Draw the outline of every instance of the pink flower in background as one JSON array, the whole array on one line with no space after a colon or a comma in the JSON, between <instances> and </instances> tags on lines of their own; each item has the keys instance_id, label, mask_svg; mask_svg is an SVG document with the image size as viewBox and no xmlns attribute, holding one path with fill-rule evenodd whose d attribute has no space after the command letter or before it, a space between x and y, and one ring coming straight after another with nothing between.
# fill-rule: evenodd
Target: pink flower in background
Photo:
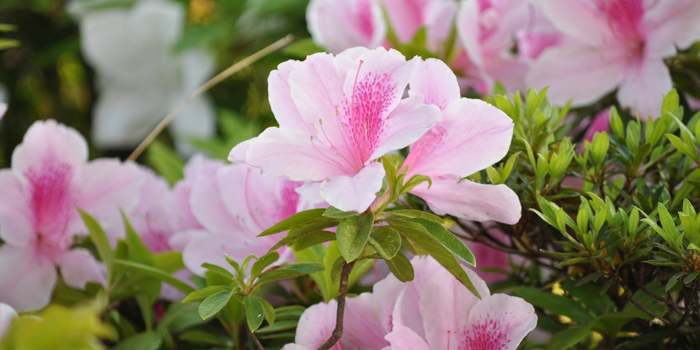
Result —
<instances>
[{"instance_id":1,"label":"pink flower in background","mask_svg":"<svg viewBox=\"0 0 700 350\"><path fill-rule=\"evenodd\" d=\"M261 176L258 170L242 164L221 166L214 174L201 174L192 184L189 201L192 213L203 228L178 232L170 240L171 246L175 243L182 246L183 258L186 266L193 272L201 275L206 270L200 266L204 262L225 266L229 266L224 257L224 253L235 260L240 261L250 254L261 256L280 240L279 235L256 237L264 230L301 210L309 209L312 205L302 199L295 189L302 184L284 179L277 179ZM288 248L284 247L281 252L284 260L288 252Z\"/></svg>"},{"instance_id":2,"label":"pink flower in background","mask_svg":"<svg viewBox=\"0 0 700 350\"><path fill-rule=\"evenodd\" d=\"M425 103L437 105L443 110L443 120L412 145L410 152L404 163L404 167L408 167L407 179L418 174L430 176L432 183L431 188L426 182L415 188L410 192L424 199L436 214L442 215L447 213L465 219L477 221L493 220L510 224L514 224L519 221L521 214L521 206L517 195L505 185L488 185L475 183L462 178L475 173L499 161L507 154L512 137L513 122L507 115L493 106L481 100L461 98L455 75L442 61L430 59L423 62L418 62L409 93L425 96Z\"/></svg>"},{"instance_id":3,"label":"pink flower in background","mask_svg":"<svg viewBox=\"0 0 700 350\"><path fill-rule=\"evenodd\" d=\"M3 103L0 103L0 119L2 119L2 118L6 112L8 107L7 104Z\"/></svg>"},{"instance_id":4,"label":"pink flower in background","mask_svg":"<svg viewBox=\"0 0 700 350\"><path fill-rule=\"evenodd\" d=\"M463 64L469 84L484 94L489 93L498 79L510 93L519 89L524 91L528 87L525 82L526 75L533 61L546 48L559 42L561 35L544 15L538 4L533 0L474 0L472 1L461 1L456 23L459 38L470 64Z\"/></svg>"},{"instance_id":5,"label":"pink flower in background","mask_svg":"<svg viewBox=\"0 0 700 350\"><path fill-rule=\"evenodd\" d=\"M17 317L17 314L14 309L10 306L4 303L0 303L0 341L8 329L13 319Z\"/></svg>"},{"instance_id":6,"label":"pink flower in background","mask_svg":"<svg viewBox=\"0 0 700 350\"><path fill-rule=\"evenodd\" d=\"M426 27L427 41L428 49L436 52L440 50L443 43L448 40L453 28L455 14L458 6L457 1L453 0L381 0L384 6L392 28L399 42L405 43L410 42L421 27Z\"/></svg>"},{"instance_id":7,"label":"pink flower in background","mask_svg":"<svg viewBox=\"0 0 700 350\"><path fill-rule=\"evenodd\" d=\"M608 132L610 129L610 108L607 108L595 115L589 125L583 138L584 141L592 142L593 138L596 133L603 132Z\"/></svg>"},{"instance_id":8,"label":"pink flower in background","mask_svg":"<svg viewBox=\"0 0 700 350\"><path fill-rule=\"evenodd\" d=\"M387 30L380 5L376 0L346 0L342 1L332 0L311 0L307 8L307 18L308 28L316 44L338 54L347 49L358 46L373 48L381 46L386 36Z\"/></svg>"},{"instance_id":9,"label":"pink flower in background","mask_svg":"<svg viewBox=\"0 0 700 350\"><path fill-rule=\"evenodd\" d=\"M478 274L486 283L490 284L494 282L505 280L506 275L499 273L495 273L483 271L484 268L494 268L508 272L510 271L509 254L491 247L482 243L470 241L467 245L473 253L478 264L476 270ZM498 229L490 229L489 234L493 237L507 244L507 235Z\"/></svg>"},{"instance_id":10,"label":"pink flower in background","mask_svg":"<svg viewBox=\"0 0 700 350\"><path fill-rule=\"evenodd\" d=\"M269 77L270 104L280 127L267 128L259 137L240 144L232 150L228 160L247 163L260 168L263 174L276 177L285 177L293 181L308 181L321 182L319 195L331 205L341 210L363 212L376 198L375 193L380 190L385 173L382 164L375 161L386 153L403 148L417 140L442 118L438 107L423 104L423 96L412 96L402 99L406 87L412 76L417 59L408 61L397 51L380 48L373 50L354 48L335 56L328 54L313 54L302 62L291 61L282 64Z\"/></svg>"},{"instance_id":11,"label":"pink flower in background","mask_svg":"<svg viewBox=\"0 0 700 350\"><path fill-rule=\"evenodd\" d=\"M138 168L129 162L125 164L113 159L99 159L87 163L87 145L83 137L74 130L50 120L35 122L26 133L23 142L13 152L11 169L0 171L0 236L5 243L0 249L0 301L9 304L19 311L37 310L47 305L57 278L56 266L60 267L62 279L71 287L82 289L88 281L104 283L105 278L96 260L88 250L81 248L71 249L77 237L88 233L75 207L81 208L93 215L103 226L108 227L121 220L119 209L130 211L136 204L141 183Z\"/></svg>"},{"instance_id":12,"label":"pink flower in background","mask_svg":"<svg viewBox=\"0 0 700 350\"><path fill-rule=\"evenodd\" d=\"M550 87L548 97L554 103L564 104L571 99L574 107L590 104L617 89L617 98L623 106L631 108L640 118L659 117L663 96L673 88L670 73L662 59L676 55L677 48L684 49L700 36L700 2L693 0L662 1L626 0L573 0L569 1L541 0L542 8L556 27L572 39L566 43L546 50L540 57L528 75L528 82L537 88Z\"/></svg>"}]
</instances>

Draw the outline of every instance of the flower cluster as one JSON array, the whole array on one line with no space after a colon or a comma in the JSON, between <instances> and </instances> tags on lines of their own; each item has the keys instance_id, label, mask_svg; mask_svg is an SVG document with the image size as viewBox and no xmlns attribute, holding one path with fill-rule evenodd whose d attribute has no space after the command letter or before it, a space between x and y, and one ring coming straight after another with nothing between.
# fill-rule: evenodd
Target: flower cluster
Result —
<instances>
[{"instance_id":1,"label":"flower cluster","mask_svg":"<svg viewBox=\"0 0 700 350\"><path fill-rule=\"evenodd\" d=\"M499 81L511 92L533 86L537 88L551 87L550 99L555 103L564 104L570 99L573 106L589 105L617 89L617 98L622 106L629 107L639 118L658 117L663 95L672 89L671 75L663 60L675 56L678 50L688 48L700 35L700 3L692 0L671 1L615 0L604 1L510 0L364 0L341 2L330 0L313 0L307 10L309 29L317 44L336 52L359 45L371 48L381 46L412 52L419 46L425 48L418 53L443 58L462 78L462 87L470 87L483 94L493 91L494 82Z\"/></svg>"}]
</instances>

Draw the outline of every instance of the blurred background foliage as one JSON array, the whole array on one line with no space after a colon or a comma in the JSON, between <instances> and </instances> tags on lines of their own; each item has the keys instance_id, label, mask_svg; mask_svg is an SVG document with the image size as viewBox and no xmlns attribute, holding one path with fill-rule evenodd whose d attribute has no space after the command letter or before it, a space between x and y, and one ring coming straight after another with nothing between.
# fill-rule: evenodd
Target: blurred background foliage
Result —
<instances>
[{"instance_id":1,"label":"blurred background foliage","mask_svg":"<svg viewBox=\"0 0 700 350\"><path fill-rule=\"evenodd\" d=\"M0 123L0 167L9 166L12 152L32 123L37 120L53 119L77 129L91 142L90 135L93 105L97 97L95 72L85 61L81 52L78 21L66 10L71 1L41 0L3 0L0 4L0 23L14 26L14 30L0 32L0 39L16 40L20 45L0 51L0 100L9 104L8 112ZM305 19L306 0L176 0L188 9L184 33L173 50L178 51L196 47L210 50L215 56L217 73L291 32L297 40L308 38ZM275 52L214 87L208 93L217 109L220 139L204 140L191 140L196 147L215 157L224 157L234 144L255 135L265 127L275 123L267 98L267 76L278 64L291 58L298 58L293 49ZM90 157L113 156L124 158L133 150L100 150L91 145ZM132 7L134 0L107 0L97 2L96 6ZM166 130L159 139L167 144L173 143Z\"/></svg>"}]
</instances>

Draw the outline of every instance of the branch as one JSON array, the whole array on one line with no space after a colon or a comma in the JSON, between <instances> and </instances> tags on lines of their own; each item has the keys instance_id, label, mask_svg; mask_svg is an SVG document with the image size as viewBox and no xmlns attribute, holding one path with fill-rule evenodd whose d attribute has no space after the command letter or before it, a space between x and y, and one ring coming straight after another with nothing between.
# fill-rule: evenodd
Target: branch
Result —
<instances>
[{"instance_id":1,"label":"branch","mask_svg":"<svg viewBox=\"0 0 700 350\"><path fill-rule=\"evenodd\" d=\"M265 350L264 348L255 335L250 329L251 328L248 328L249 334L251 338L256 346L258 350Z\"/></svg>"},{"instance_id":2,"label":"branch","mask_svg":"<svg viewBox=\"0 0 700 350\"><path fill-rule=\"evenodd\" d=\"M337 341L343 336L343 330L344 312L349 276L355 263L353 262L348 263L344 261L341 273L338 296L336 325L331 337L316 350L327 350L337 343Z\"/></svg>"}]
</instances>

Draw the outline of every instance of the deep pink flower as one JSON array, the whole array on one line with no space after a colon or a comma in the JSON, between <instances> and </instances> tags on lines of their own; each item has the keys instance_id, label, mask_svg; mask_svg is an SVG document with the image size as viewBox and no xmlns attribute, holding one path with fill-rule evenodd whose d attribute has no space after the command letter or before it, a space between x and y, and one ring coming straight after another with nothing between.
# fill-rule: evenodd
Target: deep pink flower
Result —
<instances>
[{"instance_id":1,"label":"deep pink flower","mask_svg":"<svg viewBox=\"0 0 700 350\"><path fill-rule=\"evenodd\" d=\"M481 100L461 98L455 75L442 61L431 59L418 63L408 92L425 96L425 103L437 105L443 110L443 119L411 146L410 152L404 163L404 167L408 167L407 179L418 174L430 176L433 185L428 189L428 183L423 183L410 192L426 200L432 211L440 215L447 213L458 217L476 221L494 220L514 225L521 217L521 206L517 195L505 185L488 185L476 183L463 178L479 171L497 162L507 154L512 137L513 122L507 115L493 106Z\"/></svg>"},{"instance_id":2,"label":"deep pink flower","mask_svg":"<svg viewBox=\"0 0 700 350\"><path fill-rule=\"evenodd\" d=\"M84 209L96 218L103 226L108 227L121 220L119 209L129 211L137 204L140 179L137 167L131 163L124 164L112 159L99 159L87 163L87 145L82 136L72 129L50 120L35 122L26 133L23 142L13 152L11 169L0 171L0 189L3 194L0 198L0 237L5 243L0 249L0 301L11 305L19 311L37 310L47 305L57 278L56 266L60 267L62 279L71 287L82 289L88 281L104 283L105 278L96 260L88 250L81 248L71 249L77 238L88 233L75 207Z\"/></svg>"},{"instance_id":3,"label":"deep pink flower","mask_svg":"<svg viewBox=\"0 0 700 350\"><path fill-rule=\"evenodd\" d=\"M282 64L269 76L269 93L271 107L280 126L268 128L258 137L235 146L228 160L247 163L260 168L263 174L276 177L285 177L293 181L308 181L321 182L319 195L331 205L341 210L363 212L376 198L375 193L380 190L385 173L381 164L375 161L386 153L403 148L416 141L442 117L438 107L423 104L423 96L413 96L402 99L406 86L412 77L415 65L420 59L408 61L397 51L380 48L373 50L354 48L335 56L328 54L313 54L302 62L290 61Z\"/></svg>"},{"instance_id":4,"label":"deep pink flower","mask_svg":"<svg viewBox=\"0 0 700 350\"><path fill-rule=\"evenodd\" d=\"M258 170L243 164L221 166L214 174L201 174L192 184L189 201L192 213L203 229L193 229L177 233L170 239L170 243L176 242L182 246L184 264L193 272L201 275L206 270L200 266L205 262L226 267L230 266L224 258L224 253L239 262L251 253L261 257L280 239L279 235L256 237L263 231L300 210L308 209L313 205L303 199L295 190L302 184L284 179L276 179L260 175ZM288 248L281 248L282 260L289 257Z\"/></svg>"},{"instance_id":5,"label":"deep pink flower","mask_svg":"<svg viewBox=\"0 0 700 350\"><path fill-rule=\"evenodd\" d=\"M458 5L456 0L381 0L384 6L392 28L398 40L404 43L411 42L418 30L422 27L426 28L428 50L439 51L442 45L449 37L453 29L454 20Z\"/></svg>"},{"instance_id":6,"label":"deep pink flower","mask_svg":"<svg viewBox=\"0 0 700 350\"><path fill-rule=\"evenodd\" d=\"M562 104L571 99L574 107L591 104L616 89L619 102L624 106L631 108L642 120L648 116L659 117L663 96L673 88L670 73L662 59L676 55L677 48L684 49L700 37L700 2L693 0L662 1L626 0L574 0L568 1L542 0L542 8L554 25L571 38L566 44L550 48L542 54L528 75L528 82L539 89L550 85L548 96L552 102Z\"/></svg>"},{"instance_id":7,"label":"deep pink flower","mask_svg":"<svg viewBox=\"0 0 700 350\"><path fill-rule=\"evenodd\" d=\"M476 0L472 1L462 1L457 16L456 24L460 41L471 64L461 64L466 69L464 73L470 78L470 84L482 93L489 93L495 81L500 81L511 92L526 90L525 77L533 61L545 48L558 43L561 35L552 25L534 0Z\"/></svg>"},{"instance_id":8,"label":"deep pink flower","mask_svg":"<svg viewBox=\"0 0 700 350\"><path fill-rule=\"evenodd\" d=\"M381 8L377 0L347 0L343 1L331 0L311 0L307 8L307 18L308 28L316 44L338 54L347 49L358 46L373 48L379 47L385 39L387 31Z\"/></svg>"}]
</instances>

